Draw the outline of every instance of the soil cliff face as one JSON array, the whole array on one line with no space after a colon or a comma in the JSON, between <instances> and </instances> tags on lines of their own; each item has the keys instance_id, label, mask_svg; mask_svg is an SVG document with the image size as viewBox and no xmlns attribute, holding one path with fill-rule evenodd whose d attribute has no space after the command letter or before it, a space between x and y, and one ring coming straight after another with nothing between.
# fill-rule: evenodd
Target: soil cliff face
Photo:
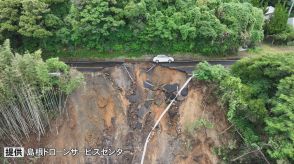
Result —
<instances>
[{"instance_id":1,"label":"soil cliff face","mask_svg":"<svg viewBox=\"0 0 294 164\"><path fill-rule=\"evenodd\" d=\"M140 163L143 148L146 138L152 127L176 92L178 88L182 86L187 78L186 74L182 72L163 67L156 66L151 69L152 64L127 64L125 65L106 69L100 72L90 73L85 73L85 84L76 91L68 98L67 107L67 115L54 121L52 125L52 131L47 134L41 143L35 143L34 146L39 147L56 148L57 151L56 156L41 158L36 161L33 158L28 161L47 163L117 163L121 164ZM153 134L148 145L145 161L146 164L187 163L218 163L218 157L212 153L212 149L226 143L228 135L221 132L228 127L224 113L213 98L205 96L211 91L206 85L193 81L189 86L182 94L164 117ZM100 149L104 148L113 150L122 149L123 151L121 155L104 156L96 154L96 156L86 156L85 149ZM192 125L200 119L209 121L213 126L209 128L195 127L190 130ZM71 148L77 148L80 154L74 155L64 155L64 152Z\"/></svg>"}]
</instances>

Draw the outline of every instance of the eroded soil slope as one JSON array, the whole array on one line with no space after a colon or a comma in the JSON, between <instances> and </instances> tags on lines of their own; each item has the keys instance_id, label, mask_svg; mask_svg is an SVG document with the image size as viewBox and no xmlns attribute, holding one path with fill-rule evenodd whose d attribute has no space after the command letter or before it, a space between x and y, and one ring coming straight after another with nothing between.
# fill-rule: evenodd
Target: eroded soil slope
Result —
<instances>
[{"instance_id":1,"label":"eroded soil slope","mask_svg":"<svg viewBox=\"0 0 294 164\"><path fill-rule=\"evenodd\" d=\"M40 147L44 147L55 148L60 151L55 157L49 157L38 159L37 162L48 163L120 163L124 164L139 163L141 158L144 142L150 130L161 113L165 108L170 99L172 99L178 88L182 86L187 78L186 74L178 71L158 66L149 69L153 64L128 64L106 69L100 72L85 74L85 84L69 97L67 105L68 114L52 123L52 131L47 134L41 143L34 145ZM189 88L185 90L162 120L152 137L148 146L145 159L145 163L188 163L218 163L218 158L212 153L212 149L226 143L227 134L220 133L229 126L227 125L224 113L213 98L205 96L211 90L203 84L194 81L189 84ZM105 148L116 149L121 148L124 152L119 156L85 156L85 148ZM213 128L203 128L199 127L191 133L187 130L197 119L205 119L213 124ZM63 157L64 149L77 148L81 151L78 155L74 156L68 155ZM36 159L31 159L32 163Z\"/></svg>"}]
</instances>

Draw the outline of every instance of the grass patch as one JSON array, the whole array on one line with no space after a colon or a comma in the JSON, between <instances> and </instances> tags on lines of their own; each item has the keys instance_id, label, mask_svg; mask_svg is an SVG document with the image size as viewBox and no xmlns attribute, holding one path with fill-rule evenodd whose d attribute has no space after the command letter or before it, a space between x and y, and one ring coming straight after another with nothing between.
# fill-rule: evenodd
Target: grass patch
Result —
<instances>
[{"instance_id":1,"label":"grass patch","mask_svg":"<svg viewBox=\"0 0 294 164\"><path fill-rule=\"evenodd\" d=\"M272 54L278 54L289 53L294 52L294 46L290 46L282 45L284 46L272 45L267 43L263 43L261 46L251 49L249 49L247 53L250 55L255 55Z\"/></svg>"},{"instance_id":2,"label":"grass patch","mask_svg":"<svg viewBox=\"0 0 294 164\"><path fill-rule=\"evenodd\" d=\"M42 57L46 59L51 57L70 58L83 58L104 59L123 58L136 58L142 56L142 54L138 53L133 53L115 52L111 53L101 52L97 50L91 49L77 49L74 51L65 50L61 50L59 51L54 53L50 52L44 52Z\"/></svg>"},{"instance_id":3,"label":"grass patch","mask_svg":"<svg viewBox=\"0 0 294 164\"><path fill-rule=\"evenodd\" d=\"M186 125L185 130L190 136L193 136L197 130L206 129L210 129L214 127L213 123L212 123L208 120L201 118L196 120L195 120L192 122Z\"/></svg>"},{"instance_id":4,"label":"grass patch","mask_svg":"<svg viewBox=\"0 0 294 164\"><path fill-rule=\"evenodd\" d=\"M190 60L188 59L201 60L224 59L237 58L239 57L235 55L214 55L216 56L210 55L208 56L202 55L198 53L176 52L160 53L152 53L132 52L101 52L97 50L93 49L88 49L80 48L82 49L70 50L60 50L57 52L43 52L43 56L41 56L45 59L47 59L51 57L58 57L64 59L121 59L127 58L130 59L138 59L142 58L143 59L147 57L151 57L155 56L159 54L164 54L172 56L176 58L177 59Z\"/></svg>"}]
</instances>

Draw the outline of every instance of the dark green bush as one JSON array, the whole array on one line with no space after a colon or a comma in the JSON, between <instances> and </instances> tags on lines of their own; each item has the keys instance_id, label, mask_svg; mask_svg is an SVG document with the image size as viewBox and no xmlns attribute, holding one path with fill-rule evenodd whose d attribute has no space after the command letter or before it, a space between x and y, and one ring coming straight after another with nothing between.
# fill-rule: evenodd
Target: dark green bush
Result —
<instances>
[{"instance_id":1,"label":"dark green bush","mask_svg":"<svg viewBox=\"0 0 294 164\"><path fill-rule=\"evenodd\" d=\"M217 86L216 92L220 100L227 110L227 117L230 122L238 131L242 136L242 141L244 140L245 145L251 149L256 149L262 145L266 145L263 149L266 156L274 162L277 160L287 161L292 164L294 160L294 126L293 122L294 110L294 53L287 54L269 54L257 57L242 59L232 66L230 71L221 66L211 66L207 63L200 63L195 70L194 74L197 79L206 81Z\"/></svg>"},{"instance_id":2,"label":"dark green bush","mask_svg":"<svg viewBox=\"0 0 294 164\"><path fill-rule=\"evenodd\" d=\"M0 14L1 18L0 25L0 40L8 38L15 42L14 47L33 50L31 49L43 48L44 51L52 51L66 47L82 47L91 49L95 49L102 52L145 52L149 53L168 52L199 52L205 54L227 54L236 53L239 47L245 45L254 45L263 40L263 14L261 10L252 6L250 3L234 1L217 0L209 1L189 0L153 1L149 0L135 1L124 0L120 1L99 0L83 1L73 1L72 3L68 0L50 0L42 1L32 0L32 3L27 3L23 0L4 0L0 2ZM28 8L33 8L36 10L28 10Z\"/></svg>"}]
</instances>

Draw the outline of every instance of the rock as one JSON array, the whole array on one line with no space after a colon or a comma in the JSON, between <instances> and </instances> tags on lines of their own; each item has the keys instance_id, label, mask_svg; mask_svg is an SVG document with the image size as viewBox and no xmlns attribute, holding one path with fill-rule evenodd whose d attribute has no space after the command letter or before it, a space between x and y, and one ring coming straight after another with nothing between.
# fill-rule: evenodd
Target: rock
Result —
<instances>
[{"instance_id":1,"label":"rock","mask_svg":"<svg viewBox=\"0 0 294 164\"><path fill-rule=\"evenodd\" d=\"M149 101L145 101L144 105L146 108L150 108L150 107L152 103L152 101L150 99Z\"/></svg>"},{"instance_id":2,"label":"rock","mask_svg":"<svg viewBox=\"0 0 294 164\"><path fill-rule=\"evenodd\" d=\"M138 117L142 119L149 110L145 107L145 105L141 107L140 107L138 111Z\"/></svg>"},{"instance_id":3,"label":"rock","mask_svg":"<svg viewBox=\"0 0 294 164\"><path fill-rule=\"evenodd\" d=\"M185 98L181 95L180 94L177 98L178 101L183 101L184 99Z\"/></svg>"},{"instance_id":4,"label":"rock","mask_svg":"<svg viewBox=\"0 0 294 164\"><path fill-rule=\"evenodd\" d=\"M183 96L187 96L188 94L188 88L186 86L181 92L182 97Z\"/></svg>"},{"instance_id":5,"label":"rock","mask_svg":"<svg viewBox=\"0 0 294 164\"><path fill-rule=\"evenodd\" d=\"M163 88L167 93L171 93L176 92L179 88L179 84L167 84L163 86Z\"/></svg>"},{"instance_id":6,"label":"rock","mask_svg":"<svg viewBox=\"0 0 294 164\"><path fill-rule=\"evenodd\" d=\"M135 126L135 129L141 129L142 127L142 123L138 122L137 122Z\"/></svg>"},{"instance_id":7,"label":"rock","mask_svg":"<svg viewBox=\"0 0 294 164\"><path fill-rule=\"evenodd\" d=\"M196 155L198 156L193 156L193 160L198 163L203 159L203 155Z\"/></svg>"},{"instance_id":8,"label":"rock","mask_svg":"<svg viewBox=\"0 0 294 164\"><path fill-rule=\"evenodd\" d=\"M132 95L128 96L127 97L130 103L135 103L139 101L139 96L140 98L139 94L140 93L136 90Z\"/></svg>"},{"instance_id":9,"label":"rock","mask_svg":"<svg viewBox=\"0 0 294 164\"><path fill-rule=\"evenodd\" d=\"M167 102L168 101L173 99L177 96L176 95L175 93L170 93L166 92L165 94Z\"/></svg>"}]
</instances>

